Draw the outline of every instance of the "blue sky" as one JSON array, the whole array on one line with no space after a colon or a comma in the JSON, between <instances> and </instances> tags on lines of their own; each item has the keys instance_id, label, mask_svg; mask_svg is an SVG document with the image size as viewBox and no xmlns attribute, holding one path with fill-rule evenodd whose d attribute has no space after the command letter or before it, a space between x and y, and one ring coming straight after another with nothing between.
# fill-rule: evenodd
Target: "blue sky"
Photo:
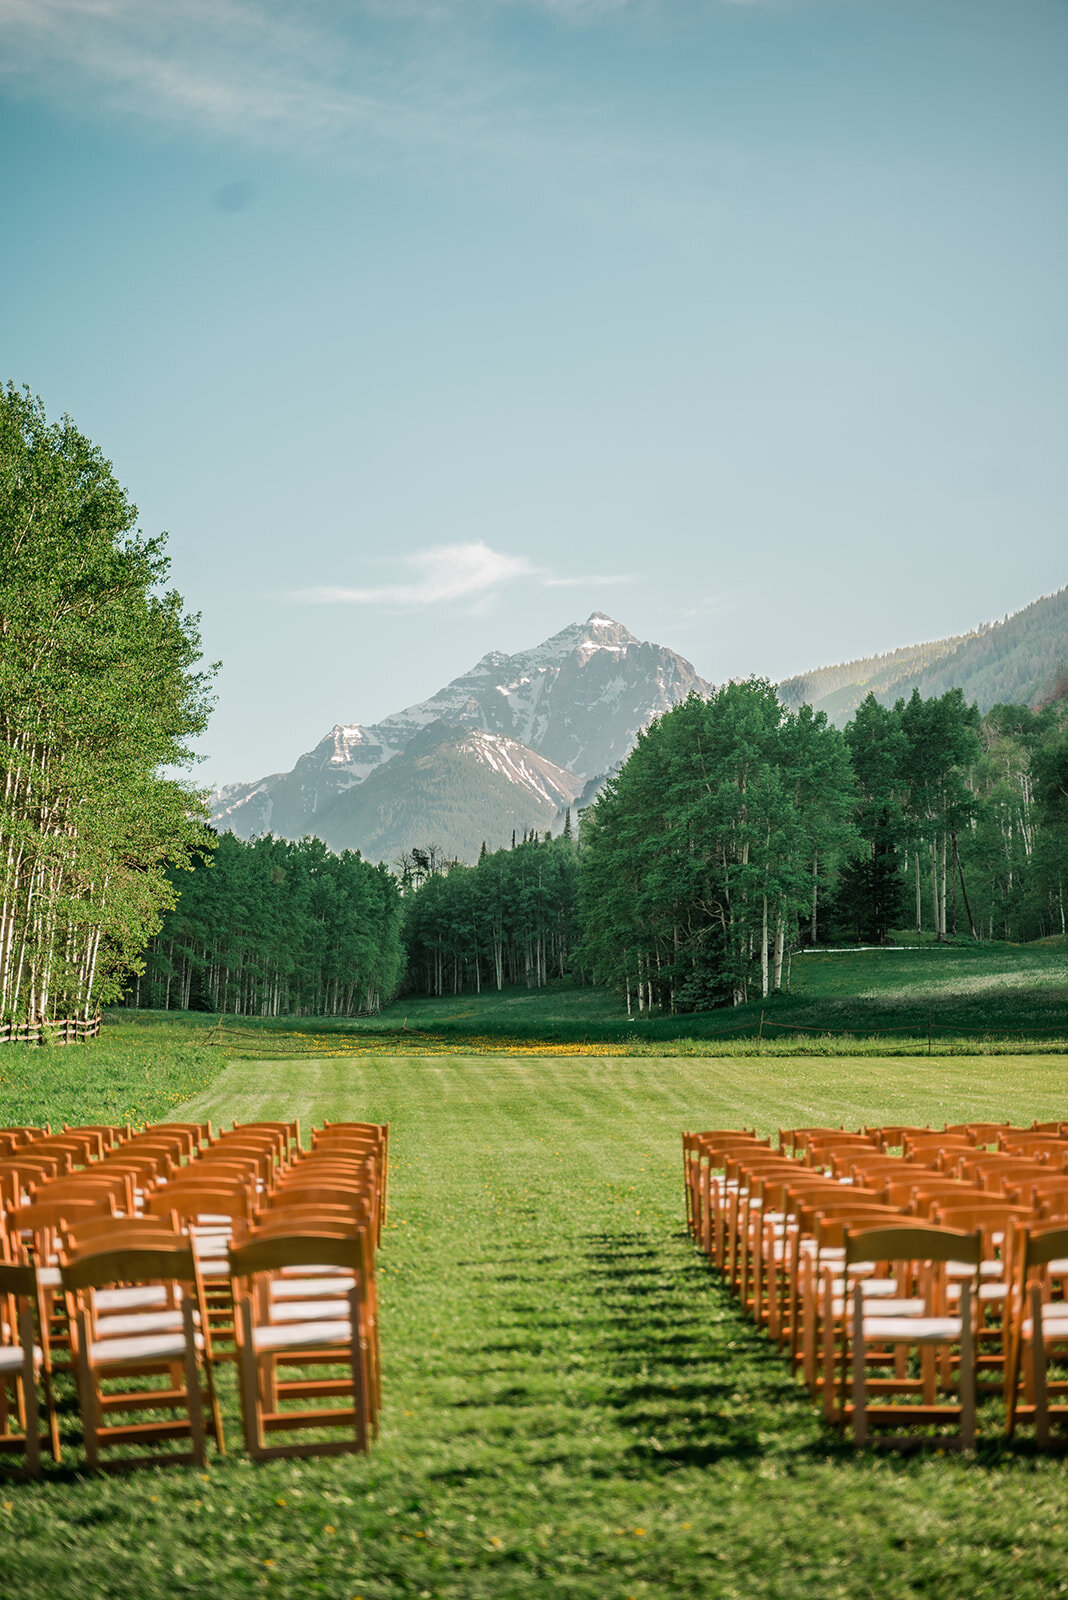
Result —
<instances>
[{"instance_id":1,"label":"blue sky","mask_svg":"<svg viewBox=\"0 0 1068 1600\"><path fill-rule=\"evenodd\" d=\"M1059 0L303 0L0 0L0 374L41 394L51 415L68 411L112 461L150 532L168 529L175 583L202 617L206 653L224 663L200 781L248 778L287 767L335 721L370 721L432 691L490 649L518 650L598 608L687 655L707 678L790 672L961 630L1018 608L1065 583L1068 161L1068 8Z\"/></svg>"}]
</instances>

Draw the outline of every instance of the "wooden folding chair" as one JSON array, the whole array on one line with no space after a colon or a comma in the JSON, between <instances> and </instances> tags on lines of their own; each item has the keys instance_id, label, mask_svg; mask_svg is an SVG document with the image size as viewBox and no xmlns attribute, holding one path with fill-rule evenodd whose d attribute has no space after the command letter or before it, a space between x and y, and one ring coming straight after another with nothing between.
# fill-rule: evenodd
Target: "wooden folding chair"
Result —
<instances>
[{"instance_id":1,"label":"wooden folding chair","mask_svg":"<svg viewBox=\"0 0 1068 1600\"><path fill-rule=\"evenodd\" d=\"M235 1184L189 1182L168 1185L148 1198L145 1209L150 1216L173 1217L190 1233L201 1282L206 1323L210 1333L210 1360L214 1365L237 1358L235 1312L231 1290L229 1248L244 1241L254 1216L253 1196L248 1187Z\"/></svg>"},{"instance_id":2,"label":"wooden folding chair","mask_svg":"<svg viewBox=\"0 0 1068 1600\"><path fill-rule=\"evenodd\" d=\"M265 1233L230 1251L238 1332L238 1367L246 1448L255 1459L367 1451L369 1444L373 1404L372 1352L366 1331L364 1252L356 1232L324 1227L318 1234ZM283 1309L270 1293L270 1284L285 1268L310 1267L342 1268L347 1286L345 1293L311 1303L310 1317L303 1302L287 1302ZM341 1427L348 1437L275 1446L266 1443L274 1432ZM282 1378L278 1371L311 1364L313 1357L317 1364L345 1365L346 1377ZM309 1408L299 1402L344 1397L347 1405Z\"/></svg>"},{"instance_id":3,"label":"wooden folding chair","mask_svg":"<svg viewBox=\"0 0 1068 1600\"><path fill-rule=\"evenodd\" d=\"M1051 1351L1063 1361L1068 1360L1068 1301L1050 1299L1051 1277L1062 1277L1068 1270L1068 1225L1061 1222L1017 1228L1012 1238L1010 1268L1012 1288L1009 1306L1009 1352L1005 1375L1006 1435L1011 1439L1019 1420L1034 1423L1036 1444L1045 1449L1050 1444L1050 1422L1068 1422L1068 1380L1050 1380L1048 1368ZM1021 1375L1025 1383L1025 1401L1019 1399Z\"/></svg>"},{"instance_id":4,"label":"wooden folding chair","mask_svg":"<svg viewBox=\"0 0 1068 1600\"><path fill-rule=\"evenodd\" d=\"M176 1238L173 1243L77 1253L62 1264L62 1283L74 1306L74 1339L79 1398L87 1462L91 1470L126 1470L136 1465L205 1464L204 1404L212 1405L209 1364L207 1394L201 1388L199 1357L205 1336L197 1329L196 1262L188 1239ZM169 1291L165 1312L149 1312L129 1319L130 1331L100 1313L94 1296L115 1286L162 1285ZM187 1450L102 1460L105 1449L188 1442ZM169 1420L106 1422L105 1418L158 1410L183 1411L186 1415ZM163 1377L166 1383L145 1387L144 1378Z\"/></svg>"},{"instance_id":5,"label":"wooden folding chair","mask_svg":"<svg viewBox=\"0 0 1068 1600\"><path fill-rule=\"evenodd\" d=\"M925 1430L949 1420L958 1423L955 1435L938 1434L929 1442L970 1450L975 1440L975 1354L971 1278L961 1281L959 1307L951 1314L947 1305L945 1265L950 1262L972 1265L977 1279L982 1250L980 1234L916 1225L863 1225L856 1231L846 1229L843 1260L846 1280L853 1265L862 1261L887 1270L900 1289L916 1288L924 1313L889 1314L886 1303L873 1300L859 1277L845 1299L845 1321L839 1334L831 1317L825 1318L825 1382L839 1390L833 1419L844 1427L851 1423L854 1442L861 1447L871 1440L873 1425ZM939 1385L938 1350L947 1346L958 1351L953 1401L945 1400L946 1384ZM918 1378L903 1373L900 1357L913 1349L920 1353L921 1371ZM896 1445L911 1442L909 1434L879 1433L877 1442ZM872 1379L869 1368L881 1360L894 1369L892 1377ZM833 1301L835 1269L826 1268L824 1290L826 1303ZM875 1388L883 1403L872 1404L868 1395Z\"/></svg>"},{"instance_id":6,"label":"wooden folding chair","mask_svg":"<svg viewBox=\"0 0 1068 1600\"><path fill-rule=\"evenodd\" d=\"M27 1476L39 1479L41 1442L37 1381L39 1371L43 1379L49 1423L48 1437L54 1459L59 1460L58 1435L52 1391L44 1369L43 1350L35 1341L34 1319L37 1297L36 1273L33 1266L0 1261L0 1452L22 1451Z\"/></svg>"}]
</instances>

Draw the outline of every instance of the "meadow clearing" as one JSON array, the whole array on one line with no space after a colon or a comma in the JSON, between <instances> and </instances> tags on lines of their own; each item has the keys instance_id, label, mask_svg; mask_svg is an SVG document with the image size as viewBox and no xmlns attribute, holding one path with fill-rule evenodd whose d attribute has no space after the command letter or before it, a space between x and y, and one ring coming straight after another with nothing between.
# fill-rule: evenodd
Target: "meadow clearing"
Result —
<instances>
[{"instance_id":1,"label":"meadow clearing","mask_svg":"<svg viewBox=\"0 0 1068 1600\"><path fill-rule=\"evenodd\" d=\"M93 1479L79 1473L76 1420L68 1393L66 1460L35 1486L4 1479L0 1488L0 1598L309 1594L344 1600L681 1597L1042 1596L1067 1593L1068 1469L1063 1458L1000 1444L998 1403L984 1406L976 1458L858 1456L824 1427L785 1363L739 1314L684 1230L679 1133L686 1127L1009 1117L1022 1122L1064 1114L1068 1057L1056 1052L968 1055L525 1054L449 1051L420 1055L330 1050L336 1032L289 1024L293 1054L245 1060L208 1041L215 1020L140 1017L116 1020L97 1044L45 1051L11 1047L0 1062L0 1119L173 1115L214 1120L364 1118L391 1122L391 1202L380 1262L386 1395L382 1435L369 1456L252 1466L241 1453L233 1375L223 1377L231 1453L204 1473L172 1469Z\"/></svg>"}]
</instances>

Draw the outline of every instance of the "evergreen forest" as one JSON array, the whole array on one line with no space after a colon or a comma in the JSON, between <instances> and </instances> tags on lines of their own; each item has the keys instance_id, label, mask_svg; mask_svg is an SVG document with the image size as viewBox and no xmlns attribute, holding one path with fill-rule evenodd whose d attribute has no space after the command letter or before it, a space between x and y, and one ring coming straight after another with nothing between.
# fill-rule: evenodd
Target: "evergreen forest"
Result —
<instances>
[{"instance_id":1,"label":"evergreen forest","mask_svg":"<svg viewBox=\"0 0 1068 1600\"><path fill-rule=\"evenodd\" d=\"M176 905L148 949L143 970L128 989L128 1001L136 1006L269 1016L292 1014L332 1016L374 1011L395 995L403 975L402 906L397 880L384 866L371 866L353 852L331 853L321 841L310 837L296 843L267 836L247 844L226 833L191 873L184 874Z\"/></svg>"}]
</instances>

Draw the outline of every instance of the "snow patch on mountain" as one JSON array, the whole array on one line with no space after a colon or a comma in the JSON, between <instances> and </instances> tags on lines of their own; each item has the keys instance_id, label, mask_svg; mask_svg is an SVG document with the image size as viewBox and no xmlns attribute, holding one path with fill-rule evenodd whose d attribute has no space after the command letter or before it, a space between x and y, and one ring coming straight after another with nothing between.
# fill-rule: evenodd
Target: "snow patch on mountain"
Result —
<instances>
[{"instance_id":1,"label":"snow patch on mountain","mask_svg":"<svg viewBox=\"0 0 1068 1600\"><path fill-rule=\"evenodd\" d=\"M212 819L246 838L269 830L293 839L315 830L315 818L343 794L382 767L437 721L504 740L504 744L482 741L480 758L488 765L490 753L518 786L544 795L558 805L558 780L530 765L541 757L555 772L568 771L580 789L589 777L609 770L626 757L640 729L691 692L708 693L710 688L685 659L662 646L641 641L605 613L595 612L583 622L572 623L540 644L512 655L490 650L472 668L428 698L370 725L339 723L286 774L275 774L251 784L229 784L213 798ZM521 758L512 747L525 747Z\"/></svg>"}]
</instances>

